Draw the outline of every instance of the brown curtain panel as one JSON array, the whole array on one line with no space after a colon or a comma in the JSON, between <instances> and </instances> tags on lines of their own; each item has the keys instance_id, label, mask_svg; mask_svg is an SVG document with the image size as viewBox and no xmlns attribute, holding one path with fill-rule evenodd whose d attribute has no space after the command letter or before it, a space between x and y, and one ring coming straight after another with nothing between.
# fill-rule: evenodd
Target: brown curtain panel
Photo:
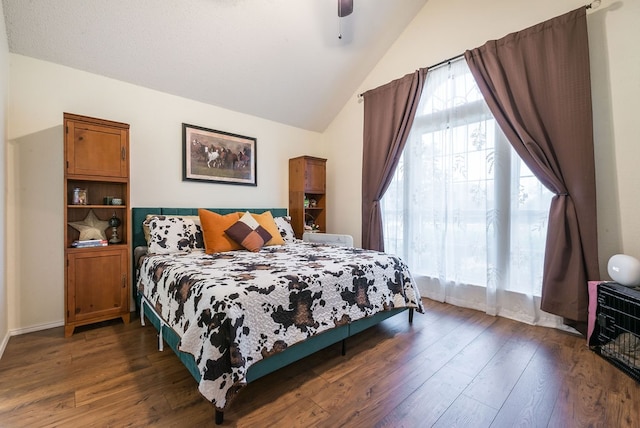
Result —
<instances>
[{"instance_id":1,"label":"brown curtain panel","mask_svg":"<svg viewBox=\"0 0 640 428\"><path fill-rule=\"evenodd\" d=\"M425 68L364 93L363 169L362 174L362 248L384 251L384 243L380 200L388 187L400 158L411 128L424 84L427 69Z\"/></svg>"},{"instance_id":2,"label":"brown curtain panel","mask_svg":"<svg viewBox=\"0 0 640 428\"><path fill-rule=\"evenodd\" d=\"M587 320L588 302L587 281L599 279L597 243L595 166L594 158L589 57L586 18L586 7L576 10L498 40L490 41L483 46L465 53L466 60L494 116L516 151L533 173L555 194L550 209L543 278L541 309L563 317L566 323L583 332Z\"/></svg>"}]
</instances>

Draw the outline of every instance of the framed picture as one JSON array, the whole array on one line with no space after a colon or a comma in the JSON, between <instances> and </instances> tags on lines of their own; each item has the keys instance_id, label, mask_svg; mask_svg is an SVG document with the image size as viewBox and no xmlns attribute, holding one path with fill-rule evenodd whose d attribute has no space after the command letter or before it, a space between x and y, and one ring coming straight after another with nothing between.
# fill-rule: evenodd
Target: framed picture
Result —
<instances>
[{"instance_id":1,"label":"framed picture","mask_svg":"<svg viewBox=\"0 0 640 428\"><path fill-rule=\"evenodd\" d=\"M187 124L183 123L183 180L191 180L243 185L257 186L256 138L248 137Z\"/></svg>"}]
</instances>

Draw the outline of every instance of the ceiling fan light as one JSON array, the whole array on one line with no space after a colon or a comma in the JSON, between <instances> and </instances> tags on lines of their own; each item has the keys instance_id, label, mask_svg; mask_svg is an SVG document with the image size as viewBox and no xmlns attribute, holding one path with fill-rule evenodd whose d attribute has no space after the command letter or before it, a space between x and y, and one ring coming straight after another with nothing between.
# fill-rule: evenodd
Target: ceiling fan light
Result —
<instances>
[{"instance_id":1,"label":"ceiling fan light","mask_svg":"<svg viewBox=\"0 0 640 428\"><path fill-rule=\"evenodd\" d=\"M350 15L353 11L353 0L338 0L338 16L340 17L344 17Z\"/></svg>"}]
</instances>

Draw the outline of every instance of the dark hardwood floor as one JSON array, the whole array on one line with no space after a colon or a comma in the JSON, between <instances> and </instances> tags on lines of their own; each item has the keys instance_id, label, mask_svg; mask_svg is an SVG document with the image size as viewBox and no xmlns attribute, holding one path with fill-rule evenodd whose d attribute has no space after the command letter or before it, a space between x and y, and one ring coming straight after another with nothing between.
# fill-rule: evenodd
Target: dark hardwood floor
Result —
<instances>
[{"instance_id":1,"label":"dark hardwood floor","mask_svg":"<svg viewBox=\"0 0 640 428\"><path fill-rule=\"evenodd\" d=\"M346 357L341 356L339 343L266 377L244 388L225 413L224 426L333 427L345 426L362 427L640 427L640 387L636 382L588 349L583 338L551 329L532 326L470 310L425 300L426 314L416 314L412 326L403 313L348 340ZM137 319L127 326L118 321L97 326L78 328L72 338L63 338L63 327L12 337L0 362L0 427L36 427L213 426L214 407L199 394L196 383L169 348L158 352L156 332L151 326L141 327Z\"/></svg>"}]
</instances>

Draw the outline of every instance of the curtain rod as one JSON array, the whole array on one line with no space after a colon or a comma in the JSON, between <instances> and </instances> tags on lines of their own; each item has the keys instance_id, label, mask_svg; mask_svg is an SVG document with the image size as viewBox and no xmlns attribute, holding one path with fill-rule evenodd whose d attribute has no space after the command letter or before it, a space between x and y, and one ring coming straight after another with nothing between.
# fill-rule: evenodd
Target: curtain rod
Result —
<instances>
[{"instance_id":1,"label":"curtain rod","mask_svg":"<svg viewBox=\"0 0 640 428\"><path fill-rule=\"evenodd\" d=\"M440 62L427 68L429 70L434 69L449 63L462 57L465 54L460 54ZM586 9L597 9L601 4L601 0L595 0L586 5L585 4ZM357 97L358 101L363 99L364 92L358 94Z\"/></svg>"},{"instance_id":2,"label":"curtain rod","mask_svg":"<svg viewBox=\"0 0 640 428\"><path fill-rule=\"evenodd\" d=\"M463 54L459 54L455 56L437 63L427 68L429 69L427 70L431 70L444 65L450 63L463 57L465 55ZM359 94L358 93L357 97L360 101L363 97L364 92Z\"/></svg>"},{"instance_id":3,"label":"curtain rod","mask_svg":"<svg viewBox=\"0 0 640 428\"><path fill-rule=\"evenodd\" d=\"M601 4L601 0L595 0L590 3L586 5L586 9L597 9Z\"/></svg>"}]
</instances>

